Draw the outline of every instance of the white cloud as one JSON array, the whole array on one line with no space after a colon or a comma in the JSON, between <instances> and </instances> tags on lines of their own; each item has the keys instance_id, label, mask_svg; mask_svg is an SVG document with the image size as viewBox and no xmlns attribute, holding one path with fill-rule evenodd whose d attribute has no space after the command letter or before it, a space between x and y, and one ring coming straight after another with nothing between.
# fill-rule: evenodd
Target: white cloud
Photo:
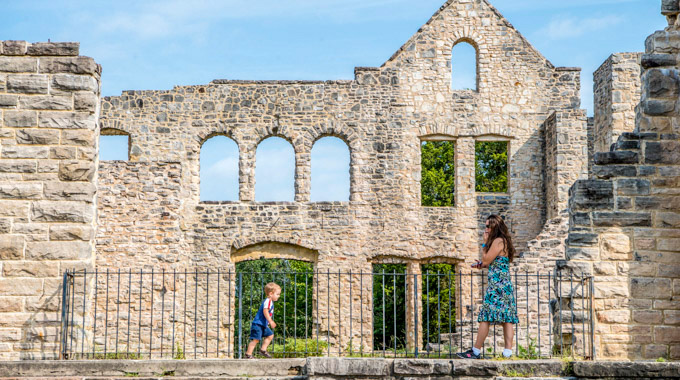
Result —
<instances>
[{"instance_id":1,"label":"white cloud","mask_svg":"<svg viewBox=\"0 0 680 380\"><path fill-rule=\"evenodd\" d=\"M606 15L601 17L584 18L580 19L575 17L563 17L553 19L548 25L537 32L538 35L542 35L550 39L565 39L578 37L614 26L623 22L625 18L618 15Z\"/></svg>"}]
</instances>

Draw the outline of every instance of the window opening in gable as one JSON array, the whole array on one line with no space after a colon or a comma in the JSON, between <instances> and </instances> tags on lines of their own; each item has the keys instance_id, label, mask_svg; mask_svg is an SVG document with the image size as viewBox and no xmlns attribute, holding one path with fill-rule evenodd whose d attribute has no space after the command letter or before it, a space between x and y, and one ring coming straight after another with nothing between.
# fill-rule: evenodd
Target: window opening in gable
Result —
<instances>
[{"instance_id":1,"label":"window opening in gable","mask_svg":"<svg viewBox=\"0 0 680 380\"><path fill-rule=\"evenodd\" d=\"M477 75L478 71L477 52L473 45L465 41L461 41L454 46L452 50L451 67L452 73L451 90L478 90L478 80Z\"/></svg>"},{"instance_id":2,"label":"window opening in gable","mask_svg":"<svg viewBox=\"0 0 680 380\"><path fill-rule=\"evenodd\" d=\"M256 153L256 172L255 199L258 202L273 201L294 201L295 161L295 153L293 148L290 143L282 138L276 137L271 137L264 140L258 145Z\"/></svg>"},{"instance_id":3,"label":"window opening in gable","mask_svg":"<svg viewBox=\"0 0 680 380\"><path fill-rule=\"evenodd\" d=\"M335 137L324 137L315 142L312 148L311 155L311 201L315 202L324 201L349 201L350 191L350 175L349 171L350 159L350 155L348 147L344 141Z\"/></svg>"}]
</instances>

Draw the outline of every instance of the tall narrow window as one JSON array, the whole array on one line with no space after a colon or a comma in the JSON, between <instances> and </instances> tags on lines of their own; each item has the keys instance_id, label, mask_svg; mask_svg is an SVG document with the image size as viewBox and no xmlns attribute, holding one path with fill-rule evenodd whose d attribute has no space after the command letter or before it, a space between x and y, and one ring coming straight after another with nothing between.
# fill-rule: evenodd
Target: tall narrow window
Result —
<instances>
[{"instance_id":1,"label":"tall narrow window","mask_svg":"<svg viewBox=\"0 0 680 380\"><path fill-rule=\"evenodd\" d=\"M376 351L390 350L395 353L406 348L406 264L373 264L373 271L373 346Z\"/></svg>"},{"instance_id":2,"label":"tall narrow window","mask_svg":"<svg viewBox=\"0 0 680 380\"><path fill-rule=\"evenodd\" d=\"M421 145L421 205L428 207L449 207L455 205L455 145L454 141L423 141Z\"/></svg>"},{"instance_id":3,"label":"tall narrow window","mask_svg":"<svg viewBox=\"0 0 680 380\"><path fill-rule=\"evenodd\" d=\"M239 198L239 152L237 144L232 140L225 136L216 136L205 141L201 148L200 157L200 197L201 201L237 201Z\"/></svg>"},{"instance_id":4,"label":"tall narrow window","mask_svg":"<svg viewBox=\"0 0 680 380\"><path fill-rule=\"evenodd\" d=\"M452 70L452 79L451 86L452 90L477 90L477 52L474 46L467 42L461 41L456 44L452 50L451 68Z\"/></svg>"},{"instance_id":5,"label":"tall narrow window","mask_svg":"<svg viewBox=\"0 0 680 380\"><path fill-rule=\"evenodd\" d=\"M295 152L293 148L286 140L276 137L272 137L266 139L259 144L256 154L256 177L255 198L257 202L270 201L294 201Z\"/></svg>"},{"instance_id":6,"label":"tall narrow window","mask_svg":"<svg viewBox=\"0 0 680 380\"><path fill-rule=\"evenodd\" d=\"M107 128L101 130L99 142L99 156L100 160L116 160L125 161L129 160L129 151L130 139L128 134L120 130Z\"/></svg>"},{"instance_id":7,"label":"tall narrow window","mask_svg":"<svg viewBox=\"0 0 680 380\"><path fill-rule=\"evenodd\" d=\"M480 192L508 192L508 141L477 141L475 145L475 172L476 180L475 191Z\"/></svg>"},{"instance_id":8,"label":"tall narrow window","mask_svg":"<svg viewBox=\"0 0 680 380\"><path fill-rule=\"evenodd\" d=\"M338 138L332 137L325 137L318 140L314 145L311 152L311 200L315 202L320 201L349 201L349 171L350 157L349 150L345 142Z\"/></svg>"}]
</instances>

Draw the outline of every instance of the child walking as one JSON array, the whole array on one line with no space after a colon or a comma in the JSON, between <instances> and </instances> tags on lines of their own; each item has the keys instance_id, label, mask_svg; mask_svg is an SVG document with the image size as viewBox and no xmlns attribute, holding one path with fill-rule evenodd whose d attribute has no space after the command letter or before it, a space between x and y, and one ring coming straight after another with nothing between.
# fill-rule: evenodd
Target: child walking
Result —
<instances>
[{"instance_id":1,"label":"child walking","mask_svg":"<svg viewBox=\"0 0 680 380\"><path fill-rule=\"evenodd\" d=\"M272 328L276 328L276 324L273 320L274 303L278 300L281 294L281 289L279 285L273 282L269 282L265 287L264 291L267 298L262 303L251 324L250 341L245 356L246 360L253 358L253 352L257 344L262 340L262 344L259 351L260 355L267 358L271 357L267 350L268 346L272 342L274 333L268 326Z\"/></svg>"},{"instance_id":2,"label":"child walking","mask_svg":"<svg viewBox=\"0 0 680 380\"><path fill-rule=\"evenodd\" d=\"M480 359L483 344L488 334L491 323L503 325L504 345L503 356L508 359L512 354L512 349L514 330L514 325L519 322L517 315L515 298L509 270L509 265L513 260L515 252L508 229L502 218L496 215L490 215L485 222L484 242L482 250L482 260L472 266L478 269L488 267L488 284L478 318L479 326L476 342L470 350L457 354L458 357L466 359Z\"/></svg>"}]
</instances>

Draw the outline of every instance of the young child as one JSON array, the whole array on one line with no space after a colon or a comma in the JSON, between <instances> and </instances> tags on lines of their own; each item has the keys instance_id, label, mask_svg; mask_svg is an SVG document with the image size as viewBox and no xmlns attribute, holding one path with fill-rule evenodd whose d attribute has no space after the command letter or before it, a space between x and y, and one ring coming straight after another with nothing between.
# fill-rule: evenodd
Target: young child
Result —
<instances>
[{"instance_id":1,"label":"young child","mask_svg":"<svg viewBox=\"0 0 680 380\"><path fill-rule=\"evenodd\" d=\"M260 307L251 324L250 340L245 356L246 360L253 358L253 352L257 344L262 340L262 344L260 348L259 354L267 358L271 357L266 350L272 341L274 332L268 326L270 325L272 329L277 327L273 319L274 302L278 300L281 294L281 290L280 286L273 282L269 282L265 287L264 291L267 298L263 302Z\"/></svg>"}]
</instances>

